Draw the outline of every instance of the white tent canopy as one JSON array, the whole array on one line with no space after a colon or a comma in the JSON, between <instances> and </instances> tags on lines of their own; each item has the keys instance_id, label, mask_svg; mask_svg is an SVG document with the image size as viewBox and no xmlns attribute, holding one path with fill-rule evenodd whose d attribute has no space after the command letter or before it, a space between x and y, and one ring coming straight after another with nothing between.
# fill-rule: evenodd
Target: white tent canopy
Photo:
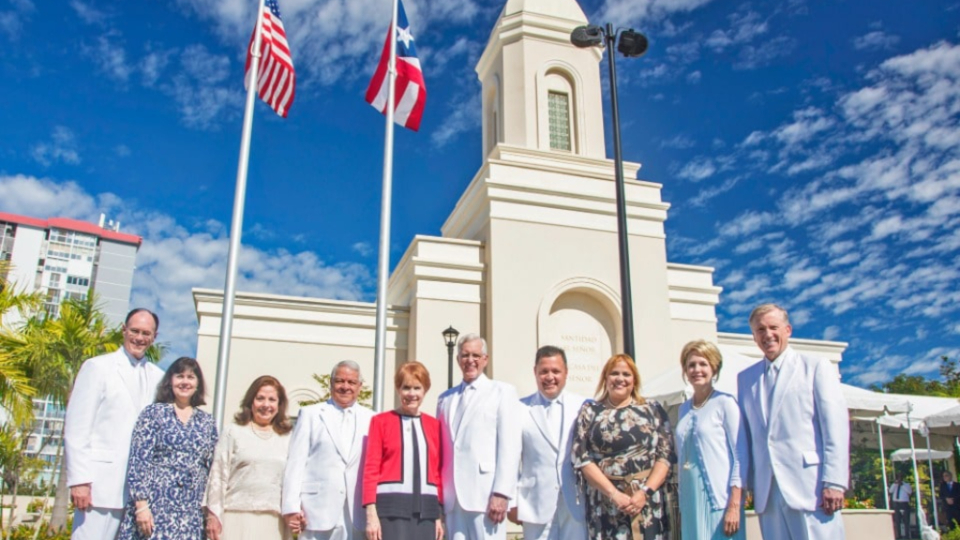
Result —
<instances>
[{"instance_id":1,"label":"white tent canopy","mask_svg":"<svg viewBox=\"0 0 960 540\"><path fill-rule=\"evenodd\" d=\"M947 428L960 427L960 405L958 405L948 409L935 413L924 418L926 424L930 429Z\"/></svg>"},{"instance_id":2,"label":"white tent canopy","mask_svg":"<svg viewBox=\"0 0 960 540\"><path fill-rule=\"evenodd\" d=\"M945 451L918 449L916 452L916 460L945 460L952 457L952 452ZM903 448L895 451L890 455L890 459L895 462L910 461L912 460L911 449L907 448Z\"/></svg>"},{"instance_id":3,"label":"white tent canopy","mask_svg":"<svg viewBox=\"0 0 960 540\"><path fill-rule=\"evenodd\" d=\"M913 398L917 396L905 396L875 392L842 383L843 393L852 416L865 416L874 417L886 412L897 413L906 411L908 398ZM682 376L682 368L677 365L657 377L643 383L643 394L667 407L678 405L693 395L692 387L686 384ZM759 361L723 346L719 346L723 359L719 380L714 385L716 389L737 396L737 377L740 372Z\"/></svg>"}]
</instances>

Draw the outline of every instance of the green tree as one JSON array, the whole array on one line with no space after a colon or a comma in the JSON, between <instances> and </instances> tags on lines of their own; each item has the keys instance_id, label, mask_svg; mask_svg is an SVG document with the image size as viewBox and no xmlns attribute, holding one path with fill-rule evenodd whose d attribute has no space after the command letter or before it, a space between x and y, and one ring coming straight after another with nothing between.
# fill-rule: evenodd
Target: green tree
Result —
<instances>
[{"instance_id":1,"label":"green tree","mask_svg":"<svg viewBox=\"0 0 960 540\"><path fill-rule=\"evenodd\" d=\"M37 392L18 360L9 354L6 349L0 347L0 406L10 412L16 424L29 421L32 416L32 398ZM43 303L40 295L19 290L6 278L13 267L8 261L0 261L0 334L15 332L13 313L18 314L20 319L34 314Z\"/></svg>"}]
</instances>

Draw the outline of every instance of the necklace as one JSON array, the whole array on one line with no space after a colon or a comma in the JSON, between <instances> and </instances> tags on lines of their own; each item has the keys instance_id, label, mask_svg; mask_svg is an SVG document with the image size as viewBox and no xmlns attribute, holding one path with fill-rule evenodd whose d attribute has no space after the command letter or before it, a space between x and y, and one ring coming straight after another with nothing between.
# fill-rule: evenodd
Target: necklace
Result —
<instances>
[{"instance_id":1,"label":"necklace","mask_svg":"<svg viewBox=\"0 0 960 540\"><path fill-rule=\"evenodd\" d=\"M710 393L707 396L698 406L695 402L695 400L692 404L692 409L698 410L702 408L712 396L715 390L716 389L711 389Z\"/></svg>"},{"instance_id":2,"label":"necklace","mask_svg":"<svg viewBox=\"0 0 960 540\"><path fill-rule=\"evenodd\" d=\"M613 403L608 396L604 401L608 407L616 409L627 407L633 403L633 399L631 396L629 399L625 400L618 405L613 404Z\"/></svg>"},{"instance_id":3,"label":"necklace","mask_svg":"<svg viewBox=\"0 0 960 540\"><path fill-rule=\"evenodd\" d=\"M273 437L274 433L272 426L268 426L267 428L262 428L254 422L251 422L251 428L255 435L263 440L267 440Z\"/></svg>"}]
</instances>

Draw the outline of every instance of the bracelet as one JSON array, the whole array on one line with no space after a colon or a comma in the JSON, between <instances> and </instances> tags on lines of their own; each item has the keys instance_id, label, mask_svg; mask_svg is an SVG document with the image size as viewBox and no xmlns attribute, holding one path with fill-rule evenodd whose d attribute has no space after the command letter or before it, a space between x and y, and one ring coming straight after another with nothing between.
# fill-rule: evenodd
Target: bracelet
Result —
<instances>
[{"instance_id":1,"label":"bracelet","mask_svg":"<svg viewBox=\"0 0 960 540\"><path fill-rule=\"evenodd\" d=\"M150 509L151 508L147 505L144 506L139 508L135 510L134 514L136 515L141 513Z\"/></svg>"}]
</instances>

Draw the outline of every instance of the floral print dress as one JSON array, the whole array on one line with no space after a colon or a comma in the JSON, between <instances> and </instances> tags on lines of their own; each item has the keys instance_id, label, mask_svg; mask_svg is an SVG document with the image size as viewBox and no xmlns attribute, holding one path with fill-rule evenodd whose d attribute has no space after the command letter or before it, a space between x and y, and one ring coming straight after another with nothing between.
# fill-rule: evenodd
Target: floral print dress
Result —
<instances>
[{"instance_id":1,"label":"floral print dress","mask_svg":"<svg viewBox=\"0 0 960 540\"><path fill-rule=\"evenodd\" d=\"M155 403L146 407L138 418L132 437L127 483L131 496L117 540L145 540L135 521L135 500L147 500L154 520L154 530L150 540L203 540L205 536L202 501L217 439L217 431L211 415L196 408L186 424L177 419L173 404Z\"/></svg>"},{"instance_id":2,"label":"floral print dress","mask_svg":"<svg viewBox=\"0 0 960 540\"><path fill-rule=\"evenodd\" d=\"M636 403L619 409L605 406L602 402L589 401L582 406L578 417L571 458L582 482L581 468L588 463L595 463L606 476L626 476L651 469L658 460L672 465L676 461L670 425L666 412L659 403L649 400L641 404ZM614 503L597 490L588 485L586 505L589 539L594 540L632 540L631 516L618 510ZM651 495L641 513L643 540L664 540L668 537L669 525L664 496L662 487ZM626 482L611 480L618 490L627 492Z\"/></svg>"}]
</instances>

